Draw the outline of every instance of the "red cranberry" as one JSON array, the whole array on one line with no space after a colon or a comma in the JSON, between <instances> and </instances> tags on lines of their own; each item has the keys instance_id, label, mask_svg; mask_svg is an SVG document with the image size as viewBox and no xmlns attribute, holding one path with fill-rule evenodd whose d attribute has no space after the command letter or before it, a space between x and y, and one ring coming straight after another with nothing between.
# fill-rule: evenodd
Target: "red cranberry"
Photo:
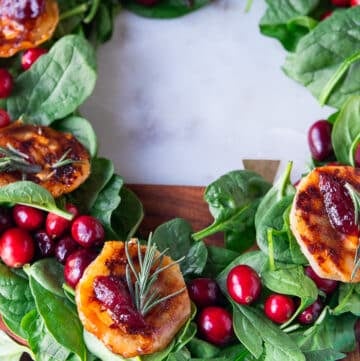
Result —
<instances>
[{"instance_id":1,"label":"red cranberry","mask_svg":"<svg viewBox=\"0 0 360 361\"><path fill-rule=\"evenodd\" d=\"M303 324L305 325L314 323L319 316L323 308L323 304L319 298L317 301L316 301L299 314L298 319L299 323Z\"/></svg>"},{"instance_id":2,"label":"red cranberry","mask_svg":"<svg viewBox=\"0 0 360 361\"><path fill-rule=\"evenodd\" d=\"M30 234L26 230L18 228L10 228L3 233L0 239L0 256L3 262L10 267L18 268L29 262L33 259L35 251L34 242Z\"/></svg>"},{"instance_id":3,"label":"red cranberry","mask_svg":"<svg viewBox=\"0 0 360 361\"><path fill-rule=\"evenodd\" d=\"M39 249L41 256L45 257L49 257L54 255L55 253L55 243L48 235L44 230L41 230L36 232L33 236L38 249Z\"/></svg>"},{"instance_id":4,"label":"red cranberry","mask_svg":"<svg viewBox=\"0 0 360 361\"><path fill-rule=\"evenodd\" d=\"M250 304L258 299L260 295L262 287L260 278L254 269L247 265L238 265L231 269L227 277L227 289L229 294L237 303L241 304L246 305Z\"/></svg>"},{"instance_id":5,"label":"red cranberry","mask_svg":"<svg viewBox=\"0 0 360 361\"><path fill-rule=\"evenodd\" d=\"M10 228L14 226L12 217L12 213L10 208L0 207L0 233L1 233Z\"/></svg>"},{"instance_id":6,"label":"red cranberry","mask_svg":"<svg viewBox=\"0 0 360 361\"><path fill-rule=\"evenodd\" d=\"M90 263L95 259L97 255L94 251L86 249L80 249L69 255L66 260L64 270L64 277L67 284L71 287L75 288L77 284L81 278L85 270Z\"/></svg>"},{"instance_id":7,"label":"red cranberry","mask_svg":"<svg viewBox=\"0 0 360 361\"><path fill-rule=\"evenodd\" d=\"M317 275L311 266L307 266L305 269L305 274L314 281L314 282L320 290L327 294L332 294L330 293L334 292L338 285L338 281L323 278Z\"/></svg>"},{"instance_id":8,"label":"red cranberry","mask_svg":"<svg viewBox=\"0 0 360 361\"><path fill-rule=\"evenodd\" d=\"M64 264L68 256L77 250L79 247L78 243L77 243L73 240L71 236L65 236L59 240L55 246L55 250L54 251L56 259L61 263Z\"/></svg>"},{"instance_id":9,"label":"red cranberry","mask_svg":"<svg viewBox=\"0 0 360 361\"><path fill-rule=\"evenodd\" d=\"M356 148L355 150L354 157L354 162L356 167L360 168L360 143L359 143Z\"/></svg>"},{"instance_id":10,"label":"red cranberry","mask_svg":"<svg viewBox=\"0 0 360 361\"><path fill-rule=\"evenodd\" d=\"M55 238L61 237L63 235L68 231L70 230L71 225L71 221L64 218L56 214L50 212L50 213L47 214L45 225L46 231L50 237ZM78 215L78 211L76 207L72 204L68 204L65 208L69 212L76 216Z\"/></svg>"},{"instance_id":11,"label":"red cranberry","mask_svg":"<svg viewBox=\"0 0 360 361\"><path fill-rule=\"evenodd\" d=\"M288 321L295 312L295 304L293 300L290 296L279 294L271 294L266 300L264 306L264 311L267 317L275 323L282 324Z\"/></svg>"},{"instance_id":12,"label":"red cranberry","mask_svg":"<svg viewBox=\"0 0 360 361\"><path fill-rule=\"evenodd\" d=\"M23 21L37 18L38 16L42 14L45 9L45 0L2 0L0 3L0 14L14 20Z\"/></svg>"},{"instance_id":13,"label":"red cranberry","mask_svg":"<svg viewBox=\"0 0 360 361\"><path fill-rule=\"evenodd\" d=\"M31 231L40 229L43 225L45 216L44 212L38 209L28 206L19 204L14 206L13 211L13 217L16 224L21 228Z\"/></svg>"},{"instance_id":14,"label":"red cranberry","mask_svg":"<svg viewBox=\"0 0 360 361\"><path fill-rule=\"evenodd\" d=\"M220 289L218 285L215 280L208 278L197 278L192 280L188 284L188 290L191 300L195 303L197 307L203 307L215 305L219 304L221 299L221 294Z\"/></svg>"},{"instance_id":15,"label":"red cranberry","mask_svg":"<svg viewBox=\"0 0 360 361\"><path fill-rule=\"evenodd\" d=\"M32 48L25 50L21 58L21 65L23 69L24 70L28 70L37 60L40 57L48 52L48 50L43 48Z\"/></svg>"},{"instance_id":16,"label":"red cranberry","mask_svg":"<svg viewBox=\"0 0 360 361\"><path fill-rule=\"evenodd\" d=\"M350 0L350 6L353 7L360 5L360 0Z\"/></svg>"},{"instance_id":17,"label":"red cranberry","mask_svg":"<svg viewBox=\"0 0 360 361\"><path fill-rule=\"evenodd\" d=\"M325 208L330 222L333 228L342 233L352 235L358 235L358 226L355 220L355 211L353 201L342 180L338 179L331 175L325 173L321 173L319 179L319 188L323 198Z\"/></svg>"},{"instance_id":18,"label":"red cranberry","mask_svg":"<svg viewBox=\"0 0 360 361\"><path fill-rule=\"evenodd\" d=\"M2 128L8 126L10 124L11 120L9 115L4 109L0 109L0 128Z\"/></svg>"},{"instance_id":19,"label":"red cranberry","mask_svg":"<svg viewBox=\"0 0 360 361\"><path fill-rule=\"evenodd\" d=\"M204 339L216 345L222 346L227 344L232 338L233 334L232 321L232 317L230 313L225 309L221 307L215 306L210 306L205 308L200 312L197 323L200 334Z\"/></svg>"},{"instance_id":20,"label":"red cranberry","mask_svg":"<svg viewBox=\"0 0 360 361\"><path fill-rule=\"evenodd\" d=\"M318 161L324 161L333 153L333 149L331 139L331 135L332 127L331 123L326 120L319 120L313 124L310 128L308 132L308 143L312 157Z\"/></svg>"},{"instance_id":21,"label":"red cranberry","mask_svg":"<svg viewBox=\"0 0 360 361\"><path fill-rule=\"evenodd\" d=\"M1 68L0 69L0 98L6 98L10 96L13 88L13 78L12 76L7 69Z\"/></svg>"},{"instance_id":22,"label":"red cranberry","mask_svg":"<svg viewBox=\"0 0 360 361\"><path fill-rule=\"evenodd\" d=\"M334 6L339 7L348 7L350 4L350 0L331 0L331 2Z\"/></svg>"},{"instance_id":23,"label":"red cranberry","mask_svg":"<svg viewBox=\"0 0 360 361\"><path fill-rule=\"evenodd\" d=\"M103 227L101 223L95 218L91 216L85 215L81 215L74 220L72 224L71 231L72 236L74 240L82 246L86 248L96 245L101 244L104 240L105 236L105 232Z\"/></svg>"}]
</instances>

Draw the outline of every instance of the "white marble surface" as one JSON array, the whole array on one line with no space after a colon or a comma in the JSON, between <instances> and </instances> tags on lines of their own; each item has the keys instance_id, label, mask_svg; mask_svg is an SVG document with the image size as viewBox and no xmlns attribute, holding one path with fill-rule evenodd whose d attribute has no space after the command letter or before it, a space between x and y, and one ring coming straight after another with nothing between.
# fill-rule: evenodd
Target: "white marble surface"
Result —
<instances>
[{"instance_id":1,"label":"white marble surface","mask_svg":"<svg viewBox=\"0 0 360 361\"><path fill-rule=\"evenodd\" d=\"M230 170L242 167L242 158L269 159L281 159L283 167L288 160L294 160L293 180L297 178L304 168L309 156L306 140L307 129L316 120L329 114L330 110L319 106L316 101L306 90L284 75L280 69L286 53L275 40L263 36L259 33L258 24L265 8L264 0L256 0L249 14L244 12L244 2L236 0L218 0L214 4L183 18L162 21L145 19L125 12L118 18L113 39L99 50L99 78L94 94L83 109L83 113L93 123L100 140L100 154L113 159L117 169L127 182L140 183L204 185Z\"/></svg>"}]
</instances>

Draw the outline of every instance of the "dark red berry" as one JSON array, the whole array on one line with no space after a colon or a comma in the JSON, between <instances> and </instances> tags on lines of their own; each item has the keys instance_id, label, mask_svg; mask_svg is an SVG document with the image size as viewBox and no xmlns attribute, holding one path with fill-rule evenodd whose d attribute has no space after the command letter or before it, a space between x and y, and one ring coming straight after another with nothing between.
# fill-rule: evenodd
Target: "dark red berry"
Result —
<instances>
[{"instance_id":1,"label":"dark red berry","mask_svg":"<svg viewBox=\"0 0 360 361\"><path fill-rule=\"evenodd\" d=\"M1 128L5 127L9 125L11 121L9 114L3 109L0 108L0 128Z\"/></svg>"},{"instance_id":2,"label":"dark red berry","mask_svg":"<svg viewBox=\"0 0 360 361\"><path fill-rule=\"evenodd\" d=\"M360 0L350 0L350 6L352 7L359 6L360 4Z\"/></svg>"},{"instance_id":3,"label":"dark red berry","mask_svg":"<svg viewBox=\"0 0 360 361\"><path fill-rule=\"evenodd\" d=\"M331 0L331 2L334 6L339 7L348 7L350 4L350 0Z\"/></svg>"},{"instance_id":4,"label":"dark red berry","mask_svg":"<svg viewBox=\"0 0 360 361\"><path fill-rule=\"evenodd\" d=\"M55 244L54 240L52 240L44 230L41 230L36 232L33 236L34 239L41 256L45 257L49 257L54 255L55 253Z\"/></svg>"},{"instance_id":5,"label":"dark red berry","mask_svg":"<svg viewBox=\"0 0 360 361\"><path fill-rule=\"evenodd\" d=\"M323 304L321 300L319 298L318 300L301 312L297 318L299 322L300 323L305 325L314 323L319 316L323 308Z\"/></svg>"},{"instance_id":6,"label":"dark red berry","mask_svg":"<svg viewBox=\"0 0 360 361\"><path fill-rule=\"evenodd\" d=\"M333 11L329 10L330 11L325 11L322 15L321 13L320 20L324 20L330 17L333 13Z\"/></svg>"},{"instance_id":7,"label":"dark red berry","mask_svg":"<svg viewBox=\"0 0 360 361\"><path fill-rule=\"evenodd\" d=\"M231 269L227 277L227 290L232 299L238 303L246 305L250 304L258 299L260 295L262 287L260 278L257 273L254 269L247 265L238 265Z\"/></svg>"},{"instance_id":8,"label":"dark red berry","mask_svg":"<svg viewBox=\"0 0 360 361\"><path fill-rule=\"evenodd\" d=\"M266 316L275 323L282 324L286 322L291 318L295 311L295 304L293 300L290 296L279 294L271 294L266 300L264 306L264 311Z\"/></svg>"},{"instance_id":9,"label":"dark red berry","mask_svg":"<svg viewBox=\"0 0 360 361\"><path fill-rule=\"evenodd\" d=\"M35 251L34 242L30 234L26 230L18 228L10 228L3 233L0 239L0 256L3 262L10 267L16 268L21 267L25 264L29 262L33 259Z\"/></svg>"},{"instance_id":10,"label":"dark red berry","mask_svg":"<svg viewBox=\"0 0 360 361\"><path fill-rule=\"evenodd\" d=\"M218 285L215 280L208 278L197 278L192 280L188 284L188 290L191 300L195 303L197 307L203 307L216 305L220 303L221 299L221 294L220 289Z\"/></svg>"},{"instance_id":11,"label":"dark red berry","mask_svg":"<svg viewBox=\"0 0 360 361\"><path fill-rule=\"evenodd\" d=\"M46 218L45 226L46 230L46 231L50 237L54 238L58 238L65 234L66 232L70 230L71 225L71 221L64 218L56 214L49 212ZM75 218L78 214L78 210L75 206L71 204L67 204L65 208L68 212L72 213Z\"/></svg>"},{"instance_id":12,"label":"dark red berry","mask_svg":"<svg viewBox=\"0 0 360 361\"><path fill-rule=\"evenodd\" d=\"M7 69L1 68L0 69L0 98L6 98L10 96L13 89L13 78L12 76Z\"/></svg>"},{"instance_id":13,"label":"dark red berry","mask_svg":"<svg viewBox=\"0 0 360 361\"><path fill-rule=\"evenodd\" d=\"M321 173L319 177L319 188L323 198L325 209L332 227L338 231L345 234L354 235L358 235L358 225L356 224L354 204L350 195L343 181L329 174Z\"/></svg>"},{"instance_id":14,"label":"dark red berry","mask_svg":"<svg viewBox=\"0 0 360 361\"><path fill-rule=\"evenodd\" d=\"M13 209L13 217L16 224L21 228L32 231L37 230L41 228L44 222L45 217L45 213L42 211L33 207L28 206L24 205L15 205Z\"/></svg>"},{"instance_id":15,"label":"dark red berry","mask_svg":"<svg viewBox=\"0 0 360 361\"><path fill-rule=\"evenodd\" d=\"M32 48L25 50L21 58L21 65L23 69L24 70L28 70L37 60L40 57L48 52L47 49L41 48Z\"/></svg>"},{"instance_id":16,"label":"dark red berry","mask_svg":"<svg viewBox=\"0 0 360 361\"><path fill-rule=\"evenodd\" d=\"M56 243L54 252L56 258L60 263L64 264L68 256L76 251L79 247L78 243L75 242L71 236L64 236Z\"/></svg>"},{"instance_id":17,"label":"dark red berry","mask_svg":"<svg viewBox=\"0 0 360 361\"><path fill-rule=\"evenodd\" d=\"M232 318L231 314L225 309L221 307L215 306L210 306L203 309L200 313L197 322L200 335L207 341L220 346L226 345L233 338Z\"/></svg>"},{"instance_id":18,"label":"dark red berry","mask_svg":"<svg viewBox=\"0 0 360 361\"><path fill-rule=\"evenodd\" d=\"M67 284L71 287L75 288L77 284L81 278L85 270L90 263L95 259L97 255L94 251L86 249L80 249L69 255L66 260L64 270L64 277Z\"/></svg>"},{"instance_id":19,"label":"dark red berry","mask_svg":"<svg viewBox=\"0 0 360 361\"><path fill-rule=\"evenodd\" d=\"M78 217L79 215L79 211L77 207L73 204L72 203L68 203L65 205L65 209L74 216L74 218Z\"/></svg>"},{"instance_id":20,"label":"dark red berry","mask_svg":"<svg viewBox=\"0 0 360 361\"><path fill-rule=\"evenodd\" d=\"M323 161L327 159L333 153L333 149L331 139L331 135L332 127L331 123L325 120L319 120L313 124L310 128L308 132L308 143L312 157L318 161Z\"/></svg>"},{"instance_id":21,"label":"dark red berry","mask_svg":"<svg viewBox=\"0 0 360 361\"><path fill-rule=\"evenodd\" d=\"M307 266L305 269L305 274L314 281L314 282L320 290L327 294L330 294L335 291L338 285L338 281L323 278L317 275L311 266Z\"/></svg>"},{"instance_id":22,"label":"dark red berry","mask_svg":"<svg viewBox=\"0 0 360 361\"><path fill-rule=\"evenodd\" d=\"M354 155L354 159L355 167L356 167L360 168L360 143L359 143L356 148L355 151Z\"/></svg>"},{"instance_id":23,"label":"dark red berry","mask_svg":"<svg viewBox=\"0 0 360 361\"><path fill-rule=\"evenodd\" d=\"M8 229L13 227L14 225L12 216L12 212L10 208L2 207L0 207L0 233L1 233Z\"/></svg>"},{"instance_id":24,"label":"dark red berry","mask_svg":"<svg viewBox=\"0 0 360 361\"><path fill-rule=\"evenodd\" d=\"M0 3L0 14L9 18L21 21L29 20L37 18L38 16L42 14L45 8L45 0L2 0Z\"/></svg>"},{"instance_id":25,"label":"dark red berry","mask_svg":"<svg viewBox=\"0 0 360 361\"><path fill-rule=\"evenodd\" d=\"M81 215L74 220L72 224L71 231L72 236L74 240L82 246L86 248L96 245L100 244L104 241L105 237L105 232L103 227L101 223L95 218L91 216L85 215Z\"/></svg>"}]
</instances>

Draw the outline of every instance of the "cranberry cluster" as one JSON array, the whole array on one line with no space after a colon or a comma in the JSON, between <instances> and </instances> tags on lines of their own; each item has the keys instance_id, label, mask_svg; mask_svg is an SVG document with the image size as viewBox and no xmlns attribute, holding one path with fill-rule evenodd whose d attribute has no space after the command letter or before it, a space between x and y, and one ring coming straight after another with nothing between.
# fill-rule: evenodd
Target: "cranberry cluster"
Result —
<instances>
[{"instance_id":1,"label":"cranberry cluster","mask_svg":"<svg viewBox=\"0 0 360 361\"><path fill-rule=\"evenodd\" d=\"M101 223L95 218L89 215L80 215L77 208L71 204L66 205L67 211L73 214L75 218L71 221L53 213L48 213L30 206L18 204L11 208L0 208L0 258L7 266L16 268L40 258L49 257L54 257L61 263L65 265L64 272L65 280L71 287L75 287L89 263L97 256L96 248L103 244L105 237L105 232Z\"/></svg>"}]
</instances>

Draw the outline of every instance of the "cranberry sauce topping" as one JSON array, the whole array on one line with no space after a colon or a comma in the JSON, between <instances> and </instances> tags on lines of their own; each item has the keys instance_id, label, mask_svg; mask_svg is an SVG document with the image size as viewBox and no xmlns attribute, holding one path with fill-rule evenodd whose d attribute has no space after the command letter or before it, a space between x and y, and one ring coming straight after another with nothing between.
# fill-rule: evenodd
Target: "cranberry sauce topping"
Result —
<instances>
[{"instance_id":1,"label":"cranberry sauce topping","mask_svg":"<svg viewBox=\"0 0 360 361\"><path fill-rule=\"evenodd\" d=\"M24 21L34 19L41 15L45 9L45 0L0 0L0 16L5 16L11 19L14 19L20 21Z\"/></svg>"},{"instance_id":2,"label":"cranberry sauce topping","mask_svg":"<svg viewBox=\"0 0 360 361\"><path fill-rule=\"evenodd\" d=\"M145 323L144 319L134 306L128 289L126 284L120 277L112 276L98 276L94 282L94 291L96 299L102 303L104 307L111 312L111 316L115 323L117 324L121 323L126 325L131 330L139 330L145 328Z\"/></svg>"},{"instance_id":3,"label":"cranberry sauce topping","mask_svg":"<svg viewBox=\"0 0 360 361\"><path fill-rule=\"evenodd\" d=\"M345 187L345 183L336 177L324 173L320 175L319 186L323 199L327 215L328 215L331 225L337 230L345 234L354 235L358 234L358 226L355 221L355 210L353 202L349 193Z\"/></svg>"}]
</instances>

